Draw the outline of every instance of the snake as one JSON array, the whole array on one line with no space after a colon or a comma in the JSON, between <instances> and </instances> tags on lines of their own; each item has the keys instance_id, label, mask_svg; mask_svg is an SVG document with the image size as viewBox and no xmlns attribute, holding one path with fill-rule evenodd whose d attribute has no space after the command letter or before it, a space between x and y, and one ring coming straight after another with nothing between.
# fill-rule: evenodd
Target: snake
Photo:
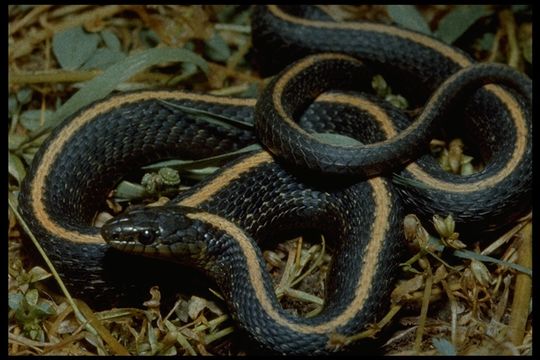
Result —
<instances>
[{"instance_id":1,"label":"snake","mask_svg":"<svg viewBox=\"0 0 540 360\"><path fill-rule=\"evenodd\" d=\"M57 126L34 157L18 198L21 214L73 294L103 304L140 299L145 287L166 280L179 287L178 263L204 272L218 285L238 326L263 348L283 354L319 354L344 349L347 341L335 341L357 333L376 320L386 306L403 248L402 221L406 208L422 214L452 214L459 225L489 229L510 223L530 209L532 187L531 80L504 65L475 63L467 54L432 37L390 25L367 22L334 22L314 6L254 6L252 17L253 43L259 66L275 76L258 99L224 97L173 90L142 90L115 94L86 106ZM259 246L274 234L316 229L327 239L334 255L325 290L325 305L320 314L311 318L294 317L279 305ZM98 228L92 224L108 193L123 177L144 165L169 158L202 159L242 149L261 140L263 146L225 164L218 172L178 195L165 205L130 209ZM478 144L486 166L474 175L458 176L444 172L425 148L442 123L463 124ZM413 103L422 105L422 111L412 122L404 112L368 93L372 74L380 73L397 84L416 84L399 88ZM197 116L186 108L226 116L248 126L226 126ZM356 140L342 143L316 134L340 133Z\"/></svg>"}]
</instances>

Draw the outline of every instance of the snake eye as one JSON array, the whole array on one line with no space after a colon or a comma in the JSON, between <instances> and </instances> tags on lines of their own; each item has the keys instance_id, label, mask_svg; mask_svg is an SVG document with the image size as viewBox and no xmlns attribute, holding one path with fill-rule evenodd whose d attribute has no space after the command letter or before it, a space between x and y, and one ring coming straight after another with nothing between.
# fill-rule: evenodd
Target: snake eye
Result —
<instances>
[{"instance_id":1,"label":"snake eye","mask_svg":"<svg viewBox=\"0 0 540 360\"><path fill-rule=\"evenodd\" d=\"M149 245L154 242L155 237L155 233L152 231L148 229L144 229L143 231L139 233L138 240L141 244L145 245Z\"/></svg>"}]
</instances>

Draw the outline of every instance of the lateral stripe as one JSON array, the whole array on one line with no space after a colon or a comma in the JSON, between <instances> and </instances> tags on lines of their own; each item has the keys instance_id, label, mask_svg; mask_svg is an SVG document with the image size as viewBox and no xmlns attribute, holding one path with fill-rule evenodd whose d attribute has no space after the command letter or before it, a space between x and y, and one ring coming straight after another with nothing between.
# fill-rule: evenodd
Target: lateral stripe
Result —
<instances>
[{"instance_id":1,"label":"lateral stripe","mask_svg":"<svg viewBox=\"0 0 540 360\"><path fill-rule=\"evenodd\" d=\"M372 226L372 233L364 253L362 271L357 283L354 298L340 314L324 323L313 325L309 325L293 322L279 313L277 309L273 307L270 298L263 285L262 270L253 243L243 231L230 221L219 216L207 213L193 213L187 214L188 217L206 222L230 235L239 245L245 258L249 274L250 282L256 296L265 312L277 323L294 331L307 334L330 334L340 327L345 325L360 312L369 296L380 261L379 257L389 228L389 218L393 204L391 196L382 179L377 178L369 180L374 198L375 206L374 222Z\"/></svg>"},{"instance_id":2,"label":"lateral stripe","mask_svg":"<svg viewBox=\"0 0 540 360\"><path fill-rule=\"evenodd\" d=\"M179 100L187 100L221 104L226 105L248 106L252 107L255 103L254 99L229 98L180 92L162 91L143 91L145 92L130 93L113 97L98 103L84 111L69 122L49 145L44 153L31 184L31 192L30 199L35 217L48 232L68 241L89 244L93 243L100 244L105 243L100 235L87 235L64 228L50 217L45 207L43 191L45 187L45 180L51 167L54 163L66 144L81 127L94 120L102 114L107 112L116 107L129 103L152 99Z\"/></svg>"}]
</instances>

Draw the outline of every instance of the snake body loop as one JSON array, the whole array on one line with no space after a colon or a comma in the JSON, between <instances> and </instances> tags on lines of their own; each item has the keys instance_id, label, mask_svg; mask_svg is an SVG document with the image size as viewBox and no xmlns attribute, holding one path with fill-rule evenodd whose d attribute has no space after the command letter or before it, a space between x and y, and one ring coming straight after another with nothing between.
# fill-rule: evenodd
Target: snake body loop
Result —
<instances>
[{"instance_id":1,"label":"snake body loop","mask_svg":"<svg viewBox=\"0 0 540 360\"><path fill-rule=\"evenodd\" d=\"M319 54L307 57L293 64L277 76L265 90L257 104L256 113L256 124L259 138L271 152L278 156L287 158L293 164L326 173L358 174L367 177L377 176L399 168L415 159L425 151L431 136L440 125L444 116L448 114L450 109L462 103L464 99L483 85L495 82L511 86L522 95L530 107L532 103L530 81L506 66L494 64L478 64L462 69L446 80L425 105L424 110L409 127L395 136L382 142L357 146L332 144L311 135L295 123L293 115L302 113L310 102L325 91L338 88L350 89L363 83L370 84L371 76L367 67L354 58L337 54Z\"/></svg>"},{"instance_id":2,"label":"snake body loop","mask_svg":"<svg viewBox=\"0 0 540 360\"><path fill-rule=\"evenodd\" d=\"M256 6L253 13L253 40L260 62L274 72L282 70L258 99L229 98L175 91L149 90L118 94L101 100L79 111L56 128L36 155L21 190L19 203L22 215L74 295L81 296L105 307L126 298L133 302L144 298L148 287L156 284L178 286L177 267L165 263L164 259L192 266L208 274L219 286L237 323L265 348L288 354L321 353L340 349L330 340L359 332L384 309L400 257L404 206L421 215L452 214L460 226L478 228L507 224L530 209L532 176L531 126L531 80L499 65L475 65L465 53L424 35L382 24L332 22L315 8ZM215 113L255 125L266 150L253 151L227 164L219 172L182 193L165 206L131 210L111 220L100 230L91 223L107 194L129 171L159 160L171 158L198 159L234 151L258 141L253 129L223 126L183 111L185 107ZM277 233L314 228L324 234L334 252L323 312L312 319L292 317L278 305L258 244ZM479 153L486 162L485 168L474 175L460 177L443 172L427 153L426 144L443 123L451 133L454 123L465 126L470 139L479 139ZM412 122L401 111L365 92L374 72L396 82L415 106L423 106L421 114ZM363 145L348 145L322 142L313 133L339 133L359 140ZM158 259L126 256L125 251Z\"/></svg>"}]
</instances>

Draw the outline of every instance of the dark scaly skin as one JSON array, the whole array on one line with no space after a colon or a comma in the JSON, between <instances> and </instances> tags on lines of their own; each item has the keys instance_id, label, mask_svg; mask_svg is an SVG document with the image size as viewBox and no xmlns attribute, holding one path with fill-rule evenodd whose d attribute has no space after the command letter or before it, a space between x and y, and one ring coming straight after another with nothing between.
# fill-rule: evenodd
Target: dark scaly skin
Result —
<instances>
[{"instance_id":1,"label":"dark scaly skin","mask_svg":"<svg viewBox=\"0 0 540 360\"><path fill-rule=\"evenodd\" d=\"M144 229L157 236L153 243L144 238L145 255L175 261L204 270L218 284L233 315L243 329L266 348L285 354L317 354L333 350L328 344L332 334L351 335L360 331L369 323L375 320L385 305L380 300L388 296L403 247L400 222L403 216L399 198L391 185L385 181L385 190L391 198L390 207L391 212L385 222L388 226L378 257L374 278L357 279L366 271L363 266L367 245L375 226L375 206L373 190L370 182L358 182L351 178L331 179L320 177L297 181L301 174L272 161L242 176L229 187L196 209L173 206L140 209L125 213L103 225L102 234L112 245L126 252L135 252L129 247L141 244L141 233ZM265 270L265 265L256 241L285 230L300 230L304 228L318 230L325 235L335 255L326 285L325 309L314 318L300 318L292 316L282 309L273 291L272 281ZM351 319L320 334L300 333L280 324L270 317L258 300L249 277L247 264L236 239L207 223L187 218L186 214L208 211L235 223L251 237L264 283L264 288L276 312L293 324L316 325L325 323L340 315L352 300L358 283L368 288L368 296ZM171 251L160 255L150 249L159 243L166 244ZM179 203L193 192L188 192L172 202Z\"/></svg>"},{"instance_id":2,"label":"dark scaly skin","mask_svg":"<svg viewBox=\"0 0 540 360\"><path fill-rule=\"evenodd\" d=\"M465 96L464 101L453 101L450 108L438 111L442 114L429 127L415 133L415 139L399 150L395 147L378 148L379 153L364 156L334 148L324 147L300 140L277 121L268 99L259 103L261 117L271 118L258 125L262 140L269 150L295 164L326 172L347 172L355 162L371 165L371 170L358 166L356 172L367 176L399 170L399 162L403 165L415 160L421 154L429 154L428 142L435 135L440 136L441 127L477 146L480 156L487 164L483 170L468 177L447 173L428 155L416 160L419 167L430 177L452 184L463 184L480 182L498 172L510 159L510 151L519 140L525 142L525 151L512 174L492 187L460 193L428 187L407 168L398 175L422 185L398 184L405 201L413 211L427 217L437 214L452 214L462 231L498 228L514 221L531 208L532 190L532 152L531 81L526 76L500 66L501 74L509 78L507 91L513 94L520 110L524 115L526 134L518 135L514 129L511 112L491 93L484 88ZM390 82L395 92L402 94L414 105L425 105L433 91L463 66L442 54L414 42L395 36L392 32L343 29L294 24L279 18L265 6L256 6L252 14L253 42L259 65L269 74L275 74L293 62L307 55L323 52L338 52L356 57L374 73L380 73ZM305 80L312 85L304 97L296 96L304 91L299 84L290 85L295 97L284 100L301 99L302 103L290 105L292 114L311 100L322 88L326 88L329 80L319 72L313 76L317 81ZM320 10L309 6L279 6L281 10L294 18L321 21L331 25L335 23ZM349 67L348 71L341 68L340 77L329 79L333 86L359 89L369 87L358 74L366 71ZM458 54L470 67L475 61L462 51L423 34L408 30L399 29L404 35L433 41L443 50ZM295 148L303 148L303 156L296 156ZM396 158L400 161L384 161L383 158ZM272 131L279 127L281 131L279 135ZM372 159L381 159L374 167ZM280 52L283 56L271 56L269 52L273 54ZM513 89L522 88L518 95ZM267 95L271 92L270 87L265 90ZM338 168L336 162L344 166ZM455 131L463 128L467 131Z\"/></svg>"},{"instance_id":3,"label":"dark scaly skin","mask_svg":"<svg viewBox=\"0 0 540 360\"><path fill-rule=\"evenodd\" d=\"M256 129L261 141L273 154L286 159L295 165L330 174L356 174L364 178L380 175L400 168L414 160L424 152L435 129L439 127L447 114L483 85L493 83L508 85L520 93L531 104L531 82L526 78L507 66L495 64L478 64L459 71L449 79L435 92L426 105L424 110L411 125L415 130L407 129L407 135L397 140L392 139L379 146L368 145L344 146L322 142L307 135L299 134L297 130L286 122L276 108L273 96L281 78L298 65L321 57L317 55L302 60L290 66L281 73L266 87L256 106ZM323 92L336 88L347 89L358 87L358 84L370 84L371 74L365 65L353 59L330 58L319 60L298 73L295 80L290 82L284 89L281 102L284 110L291 120L297 114L301 114L307 105Z\"/></svg>"},{"instance_id":4,"label":"dark scaly skin","mask_svg":"<svg viewBox=\"0 0 540 360\"><path fill-rule=\"evenodd\" d=\"M88 126L83 128L66 144L66 148L52 165L45 187L44 198L47 210L53 219L66 228L89 234L99 234L99 229L92 226L93 217L102 208L108 193L123 176L141 166L153 162L170 158L194 159L216 155L236 150L256 141L253 131L222 127L197 119L183 111L153 100L131 104L124 104L97 118ZM30 198L30 191L35 171L42 166L42 155L49 145L78 114L57 127L37 154L22 187L19 201L21 213L47 253L73 295L82 297L99 307L115 304L136 304L147 299L147 287L157 284L174 286L167 276L177 268L152 259L142 259L109 251L109 246L105 244L79 244L49 233L33 215ZM375 121L368 116L358 119L358 110L349 106L314 103L302 119L302 126L316 128L320 131L356 132L365 124L374 124L369 132L359 138L365 142L382 138ZM188 106L236 118L248 122L253 122L253 108L199 102L177 101L179 105ZM333 123L332 119L335 115L348 120L340 124ZM232 200L223 195L219 198L226 204L230 204ZM88 108L98 106L99 101Z\"/></svg>"},{"instance_id":5,"label":"dark scaly skin","mask_svg":"<svg viewBox=\"0 0 540 360\"><path fill-rule=\"evenodd\" d=\"M347 54L355 57L368 64L374 72L383 74L390 79L395 78L402 80L400 92L409 95L414 99L424 100L449 76L461 67L433 51L429 51L423 45L407 42L405 47L403 39L398 38L391 33L384 33L373 31L368 33L346 29L333 29L297 25L280 19L270 12L266 6L260 5L253 8L252 23L253 45L261 68L268 74L275 74L293 62L308 55L326 52L331 52ZM278 6L286 13L299 18L336 23L322 13L314 13L311 6ZM473 62L472 58L462 50L444 45ZM409 33L429 37L410 30L402 30ZM274 56L277 52L281 56Z\"/></svg>"}]
</instances>

